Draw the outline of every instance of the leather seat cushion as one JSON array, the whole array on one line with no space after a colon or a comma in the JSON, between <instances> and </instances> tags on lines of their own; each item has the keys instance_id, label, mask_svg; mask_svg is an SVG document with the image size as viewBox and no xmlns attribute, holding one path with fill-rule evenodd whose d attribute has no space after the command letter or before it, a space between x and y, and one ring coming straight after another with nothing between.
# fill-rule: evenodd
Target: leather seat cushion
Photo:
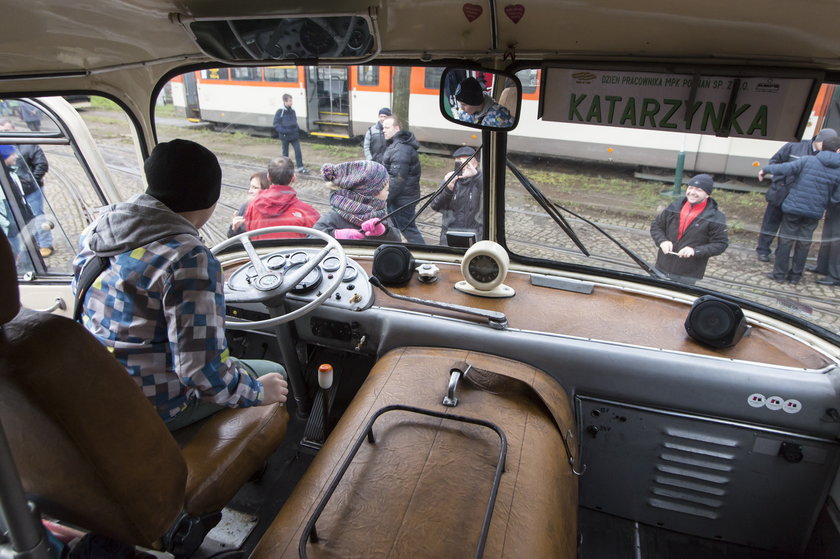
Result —
<instances>
[{"instance_id":1,"label":"leather seat cushion","mask_svg":"<svg viewBox=\"0 0 840 559\"><path fill-rule=\"evenodd\" d=\"M200 423L186 427L173 434L181 446L188 472L185 510L191 514L200 515L221 510L236 491L246 483L250 477L264 465L266 460L281 443L286 433L289 417L285 406L276 404L267 406L221 410Z\"/></svg>"}]
</instances>

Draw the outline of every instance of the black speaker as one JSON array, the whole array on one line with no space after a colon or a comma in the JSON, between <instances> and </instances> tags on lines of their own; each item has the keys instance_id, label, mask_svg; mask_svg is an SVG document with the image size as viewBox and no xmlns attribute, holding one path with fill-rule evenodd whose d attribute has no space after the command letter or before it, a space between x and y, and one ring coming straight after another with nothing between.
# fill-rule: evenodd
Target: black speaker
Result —
<instances>
[{"instance_id":1,"label":"black speaker","mask_svg":"<svg viewBox=\"0 0 840 559\"><path fill-rule=\"evenodd\" d=\"M378 247L374 252L374 257L372 271L374 276L378 278L383 284L394 285L404 284L409 281L416 266L415 261L410 251L404 245L384 244Z\"/></svg>"},{"instance_id":2,"label":"black speaker","mask_svg":"<svg viewBox=\"0 0 840 559\"><path fill-rule=\"evenodd\" d=\"M744 335L748 328L745 316L739 306L711 295L707 295L699 298L694 302L685 322L685 329L689 336L700 343L717 348L724 348L734 346Z\"/></svg>"}]
</instances>

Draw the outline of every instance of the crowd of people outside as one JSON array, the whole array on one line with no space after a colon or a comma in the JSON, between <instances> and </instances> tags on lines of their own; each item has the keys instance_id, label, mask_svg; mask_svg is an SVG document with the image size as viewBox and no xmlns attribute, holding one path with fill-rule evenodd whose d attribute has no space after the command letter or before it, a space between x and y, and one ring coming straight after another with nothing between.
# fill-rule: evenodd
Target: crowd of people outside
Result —
<instances>
[{"instance_id":1,"label":"crowd of people outside","mask_svg":"<svg viewBox=\"0 0 840 559\"><path fill-rule=\"evenodd\" d=\"M771 176L771 183L765 195L767 203L757 240L756 253L759 262L772 263L772 270L765 275L776 283L800 284L806 271L820 276L814 283L826 286L840 286L840 138L834 129L824 128L810 140L785 143L758 172L759 182ZM723 253L729 245L725 214L711 196L715 181L710 174L698 174L688 182L684 196L673 202L656 216L649 230L657 248L656 268L671 279L689 284L703 278L709 258ZM821 220L824 224L815 266L806 266L814 234ZM771 249L775 240L775 254Z\"/></svg>"},{"instance_id":2,"label":"crowd of people outside","mask_svg":"<svg viewBox=\"0 0 840 559\"><path fill-rule=\"evenodd\" d=\"M49 163L41 147L36 144L13 145L5 144L0 146L0 159L15 187L13 190L14 200L7 200L0 192L0 227L9 239L17 259L24 254L22 233L26 233L32 238L41 257L48 258L54 254L52 231L52 223L45 217L47 204L44 194L45 177L49 169ZM30 116L33 123L36 119L40 124L40 111L27 103L17 103L17 111L18 115L31 115L34 111L35 117ZM4 117L0 119L0 132L14 132L16 127L12 118ZM12 203L19 209L23 222L23 228L19 226L12 212ZM36 131L29 122L25 121L31 130Z\"/></svg>"},{"instance_id":3,"label":"crowd of people outside","mask_svg":"<svg viewBox=\"0 0 840 559\"><path fill-rule=\"evenodd\" d=\"M310 227L326 232L339 239L375 239L383 241L422 244L426 242L415 222L416 206L421 199L420 186L421 167L418 153L419 143L411 132L402 130L398 120L387 107L379 110L378 121L367 132L363 145L365 159L323 165L319 175L329 189L329 211L322 215L312 205L300 200L294 187L297 170L289 156L279 156L270 161L266 171L256 171L249 178L248 199L233 213L227 232L228 237L265 227L287 225ZM461 146L452 155L458 175L451 171L442 178L439 192L431 202L432 209L440 213L442 226L440 244L447 246L447 231L469 232L475 241L483 237L483 218L482 211L483 179L475 149ZM301 236L294 233L272 233L260 238L287 238Z\"/></svg>"}]
</instances>

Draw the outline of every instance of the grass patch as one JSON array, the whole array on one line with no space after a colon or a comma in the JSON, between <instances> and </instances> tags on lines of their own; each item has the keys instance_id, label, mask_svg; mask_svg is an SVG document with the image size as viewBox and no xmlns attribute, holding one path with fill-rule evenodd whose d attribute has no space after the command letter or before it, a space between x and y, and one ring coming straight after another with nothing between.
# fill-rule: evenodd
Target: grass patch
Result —
<instances>
[{"instance_id":1,"label":"grass patch","mask_svg":"<svg viewBox=\"0 0 840 559\"><path fill-rule=\"evenodd\" d=\"M155 106L155 111L154 113L155 117L176 117L176 113L174 104L167 104L161 105L159 104Z\"/></svg>"},{"instance_id":2,"label":"grass patch","mask_svg":"<svg viewBox=\"0 0 840 559\"><path fill-rule=\"evenodd\" d=\"M113 111L118 111L122 112L121 108L118 104L111 100L107 98L100 96L91 96L91 107L97 109Z\"/></svg>"}]
</instances>

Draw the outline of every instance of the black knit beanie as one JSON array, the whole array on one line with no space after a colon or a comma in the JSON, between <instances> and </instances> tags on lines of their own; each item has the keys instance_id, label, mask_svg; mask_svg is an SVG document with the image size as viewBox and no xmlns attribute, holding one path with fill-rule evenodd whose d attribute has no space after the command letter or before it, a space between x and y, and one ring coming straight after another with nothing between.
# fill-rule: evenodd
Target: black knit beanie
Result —
<instances>
[{"instance_id":1,"label":"black knit beanie","mask_svg":"<svg viewBox=\"0 0 840 559\"><path fill-rule=\"evenodd\" d=\"M470 77L463 80L457 87L455 93L455 99L468 105L475 106L481 105L484 101L484 89L478 81L474 77Z\"/></svg>"},{"instance_id":2,"label":"black knit beanie","mask_svg":"<svg viewBox=\"0 0 840 559\"><path fill-rule=\"evenodd\" d=\"M197 143L188 140L176 139L171 141L158 144L144 164L148 187L146 193L160 201L174 212L183 212L207 209L217 202L220 195L221 181L221 169L216 157L211 151Z\"/></svg>"}]
</instances>

